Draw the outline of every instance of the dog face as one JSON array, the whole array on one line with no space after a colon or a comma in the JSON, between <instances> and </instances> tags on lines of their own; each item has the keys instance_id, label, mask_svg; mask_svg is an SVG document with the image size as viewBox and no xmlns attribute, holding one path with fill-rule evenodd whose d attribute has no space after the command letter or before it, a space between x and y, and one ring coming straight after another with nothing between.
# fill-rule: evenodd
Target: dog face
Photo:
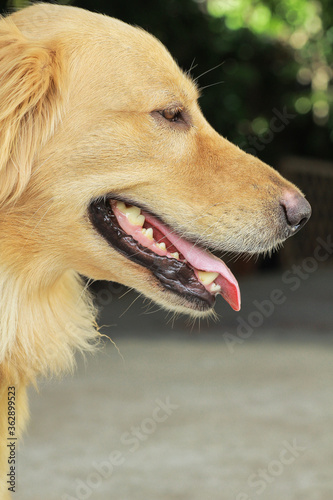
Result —
<instances>
[{"instance_id":1,"label":"dog face","mask_svg":"<svg viewBox=\"0 0 333 500\"><path fill-rule=\"evenodd\" d=\"M212 309L217 294L221 293L235 310L240 308L238 283L224 263L211 255L205 248L244 253L264 252L274 248L298 230L310 217L310 206L299 191L270 167L230 143L211 128L200 111L196 86L179 68L161 43L145 32L110 18L71 7L39 4L24 10L0 22L0 71L6 84L1 92L1 108L11 107L0 123L8 138L0 166L2 210L7 222L1 229L3 238L0 244L8 266L27 277L39 272L42 282L50 283L69 268L91 278L116 281L136 289L169 309L203 315Z\"/></svg>"}]
</instances>

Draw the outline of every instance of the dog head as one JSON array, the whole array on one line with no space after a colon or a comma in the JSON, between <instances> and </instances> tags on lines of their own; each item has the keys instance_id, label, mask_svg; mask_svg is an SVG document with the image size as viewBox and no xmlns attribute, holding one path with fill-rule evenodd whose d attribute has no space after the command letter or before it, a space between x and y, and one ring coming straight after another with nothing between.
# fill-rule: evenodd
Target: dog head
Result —
<instances>
[{"instance_id":1,"label":"dog head","mask_svg":"<svg viewBox=\"0 0 333 500\"><path fill-rule=\"evenodd\" d=\"M144 31L111 18L72 7L40 4L28 8L0 21L0 160L1 249L4 260L15 272L48 285L70 268L90 278L116 281L134 288L170 309L203 315L212 308L216 294L221 293L236 311L240 306L239 290L236 280L223 262L208 252L206 247L227 252L254 253L271 250L297 231L310 218L310 206L298 189L261 161L237 148L212 129L199 110L197 87L180 69L160 42Z\"/></svg>"}]
</instances>

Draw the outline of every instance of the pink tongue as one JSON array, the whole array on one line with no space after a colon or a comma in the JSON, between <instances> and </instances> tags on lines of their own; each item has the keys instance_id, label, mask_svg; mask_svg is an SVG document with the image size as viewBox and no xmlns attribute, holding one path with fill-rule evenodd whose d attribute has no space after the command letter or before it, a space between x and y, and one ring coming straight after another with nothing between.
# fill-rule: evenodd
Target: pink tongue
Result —
<instances>
[{"instance_id":1,"label":"pink tongue","mask_svg":"<svg viewBox=\"0 0 333 500\"><path fill-rule=\"evenodd\" d=\"M220 274L215 280L215 282L222 287L220 292L223 297L235 311L239 311L241 302L239 285L235 277L223 261L219 259L209 252L192 244L171 231L162 223L147 213L142 212L145 217L147 222L159 229L195 269L210 272L215 272Z\"/></svg>"}]
</instances>

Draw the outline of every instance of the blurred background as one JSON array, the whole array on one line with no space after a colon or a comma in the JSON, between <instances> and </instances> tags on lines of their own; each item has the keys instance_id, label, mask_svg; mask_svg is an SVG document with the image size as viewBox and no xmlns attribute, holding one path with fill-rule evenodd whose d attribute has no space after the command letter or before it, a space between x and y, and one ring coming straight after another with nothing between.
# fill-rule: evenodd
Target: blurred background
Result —
<instances>
[{"instance_id":1,"label":"blurred background","mask_svg":"<svg viewBox=\"0 0 333 500\"><path fill-rule=\"evenodd\" d=\"M200 105L206 117L216 130L241 148L273 166L302 189L312 206L313 214L305 228L270 257L246 260L231 259L227 262L240 282L243 306L239 314L231 311L220 297L217 303L218 320L198 322L166 313L122 285L101 282L91 285L101 312L99 320L102 332L113 339L126 361L126 371L115 348L93 362L90 376L80 364L79 376L71 380L64 404L64 387L49 385L44 388L44 404L33 396L32 411L38 416L59 400L57 411L51 419L52 433L61 425L68 438L58 453L44 447L51 429L40 421L32 427L22 459L29 474L22 472L22 481L35 486L21 498L30 499L44 498L37 486L42 456L53 463L58 476L53 488L80 498L72 478L79 478L86 486L92 460L103 460L106 441L110 452L119 442L119 436L151 411L156 395L170 394L181 410L140 443L140 449L131 455L113 478L117 498L220 499L222 487L228 499L251 500L263 495L271 499L332 500L333 490L331 465L333 458L332 348L333 332L333 162L332 158L333 138L333 3L326 0L76 0L72 5L107 14L144 28L162 41L185 71L189 71L201 89ZM257 489L249 478L257 478L258 466L267 470L284 447L295 439L304 449L296 465L272 469ZM103 428L103 442L89 436L89 455L82 452L82 429L77 431L78 419L84 419L82 425ZM87 395L96 395L96 380L100 391L98 400L99 416L89 414L84 402ZM109 479L94 489L90 484L90 494L84 498L106 499ZM11 0L1 3L2 14L27 5L25 0ZM63 459L69 450L74 451L75 465ZM63 443L63 435L57 434L55 444ZM107 404L101 393L108 391ZM105 418L111 419L111 431ZM110 382L115 376L116 388ZM68 498L54 495L47 498Z\"/></svg>"}]
</instances>

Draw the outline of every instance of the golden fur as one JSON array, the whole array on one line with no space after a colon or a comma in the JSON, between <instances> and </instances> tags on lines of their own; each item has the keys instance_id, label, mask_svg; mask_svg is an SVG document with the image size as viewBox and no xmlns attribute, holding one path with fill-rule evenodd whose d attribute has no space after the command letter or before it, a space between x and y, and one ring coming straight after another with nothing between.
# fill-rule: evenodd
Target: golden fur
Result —
<instances>
[{"instance_id":1,"label":"golden fur","mask_svg":"<svg viewBox=\"0 0 333 500\"><path fill-rule=\"evenodd\" d=\"M21 434L28 414L25 389L37 376L55 373L72 366L74 351L92 349L97 338L94 305L79 275L95 279L112 280L135 288L167 308L191 314L191 309L185 300L161 288L148 270L130 261L109 246L94 230L86 213L90 201L109 192L118 193L143 203L179 232L206 245L230 251L255 252L268 250L280 243L278 202L284 189L297 189L264 163L242 151L217 134L204 119L197 104L198 92L195 85L179 68L160 42L145 32L114 19L72 7L38 4L0 20L0 369L0 444L1 500L8 494L4 478L7 471L7 386L16 386L17 434ZM184 107L190 117L190 126L179 127L161 120L156 110Z\"/></svg>"}]
</instances>

